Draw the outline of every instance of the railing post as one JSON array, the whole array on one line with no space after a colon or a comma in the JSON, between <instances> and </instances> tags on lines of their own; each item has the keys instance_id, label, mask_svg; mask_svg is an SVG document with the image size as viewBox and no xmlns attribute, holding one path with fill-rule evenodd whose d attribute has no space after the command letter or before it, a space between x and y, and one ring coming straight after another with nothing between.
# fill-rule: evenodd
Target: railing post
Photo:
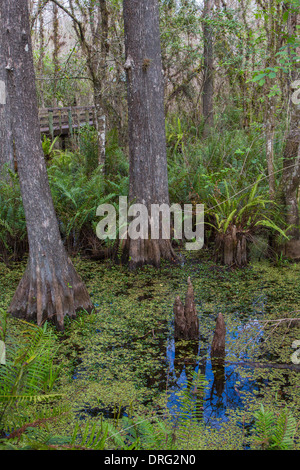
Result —
<instances>
[{"instance_id":1,"label":"railing post","mask_svg":"<svg viewBox=\"0 0 300 470\"><path fill-rule=\"evenodd\" d=\"M60 135L62 132L62 113L60 109L58 112L59 117L59 121Z\"/></svg>"},{"instance_id":2,"label":"railing post","mask_svg":"<svg viewBox=\"0 0 300 470\"><path fill-rule=\"evenodd\" d=\"M51 136L52 141L54 137L53 117L53 110L51 109L49 109L48 112L49 127L49 131Z\"/></svg>"},{"instance_id":3,"label":"railing post","mask_svg":"<svg viewBox=\"0 0 300 470\"><path fill-rule=\"evenodd\" d=\"M90 121L90 112L88 108L85 110L85 115L86 125L89 125Z\"/></svg>"},{"instance_id":4,"label":"railing post","mask_svg":"<svg viewBox=\"0 0 300 470\"><path fill-rule=\"evenodd\" d=\"M73 132L72 123L72 110L70 107L68 110L68 122L70 135L72 136Z\"/></svg>"}]
</instances>

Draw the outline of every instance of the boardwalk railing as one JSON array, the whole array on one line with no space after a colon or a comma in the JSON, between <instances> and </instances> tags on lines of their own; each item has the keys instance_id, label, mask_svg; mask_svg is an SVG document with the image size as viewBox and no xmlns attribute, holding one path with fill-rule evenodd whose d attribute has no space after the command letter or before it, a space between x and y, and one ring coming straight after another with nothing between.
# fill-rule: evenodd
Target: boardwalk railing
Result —
<instances>
[{"instance_id":1,"label":"boardwalk railing","mask_svg":"<svg viewBox=\"0 0 300 470\"><path fill-rule=\"evenodd\" d=\"M93 125L95 126L95 106L81 107L68 107L46 108L39 109L40 133L51 136L51 137L60 136L72 135L75 130L86 124Z\"/></svg>"}]
</instances>

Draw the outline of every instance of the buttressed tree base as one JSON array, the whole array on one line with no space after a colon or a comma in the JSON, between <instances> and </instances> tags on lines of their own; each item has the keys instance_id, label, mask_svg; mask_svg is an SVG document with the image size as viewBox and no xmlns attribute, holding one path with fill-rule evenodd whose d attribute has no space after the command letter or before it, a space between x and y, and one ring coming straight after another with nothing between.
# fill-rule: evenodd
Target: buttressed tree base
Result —
<instances>
[{"instance_id":1,"label":"buttressed tree base","mask_svg":"<svg viewBox=\"0 0 300 470\"><path fill-rule=\"evenodd\" d=\"M1 36L0 48L4 51L5 63L0 65L6 67L10 106L9 110L13 134L21 192L25 214L29 246L29 257L27 267L13 298L9 310L12 315L30 320L35 319L40 326L47 319L53 320L59 329L64 329L64 316L75 316L76 311L83 309L89 311L93 308L89 295L67 254L62 242L53 205L42 148L39 125L29 17L27 1L17 0L13 2L1 2L1 25L6 34Z\"/></svg>"}]
</instances>

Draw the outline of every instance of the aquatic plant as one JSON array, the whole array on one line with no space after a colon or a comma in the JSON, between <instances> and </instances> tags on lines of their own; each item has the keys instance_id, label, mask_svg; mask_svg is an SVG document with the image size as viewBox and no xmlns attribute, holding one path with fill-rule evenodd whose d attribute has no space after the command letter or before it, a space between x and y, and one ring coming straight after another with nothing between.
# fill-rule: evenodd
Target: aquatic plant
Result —
<instances>
[{"instance_id":1,"label":"aquatic plant","mask_svg":"<svg viewBox=\"0 0 300 470\"><path fill-rule=\"evenodd\" d=\"M25 328L22 333L21 344L17 343L17 339L13 340L9 339L5 364L0 367L0 427L7 432L12 428L20 427L17 423L18 417L15 413L16 407L22 407L22 405L35 404L50 401L61 397L63 393L51 393L61 368L53 363L56 352L55 343L53 332L45 322L44 327L38 327L29 323L24 322ZM5 318L1 323L5 325Z\"/></svg>"},{"instance_id":2,"label":"aquatic plant","mask_svg":"<svg viewBox=\"0 0 300 470\"><path fill-rule=\"evenodd\" d=\"M216 232L215 249L215 257L221 264L243 266L249 262L249 242L253 241L255 233L263 228L279 234L283 238L288 239L286 232L286 227L283 228L275 221L279 219L279 207L272 201L266 198L263 194L259 194L258 187L263 175L260 175L257 179L254 184L249 187L247 191L242 191L240 195L237 194L231 195L229 189L227 182L224 182L225 188L225 195L219 194L211 197L211 205L207 213L214 218L214 222L207 222L207 225L212 226ZM283 220L279 222L284 226Z\"/></svg>"},{"instance_id":3,"label":"aquatic plant","mask_svg":"<svg viewBox=\"0 0 300 470\"><path fill-rule=\"evenodd\" d=\"M265 450L291 450L294 446L294 439L297 428L297 424L296 420L287 409L285 409L278 413L274 412L273 410L267 409L261 403L260 410L255 413L255 426L254 424L255 445Z\"/></svg>"}]
</instances>

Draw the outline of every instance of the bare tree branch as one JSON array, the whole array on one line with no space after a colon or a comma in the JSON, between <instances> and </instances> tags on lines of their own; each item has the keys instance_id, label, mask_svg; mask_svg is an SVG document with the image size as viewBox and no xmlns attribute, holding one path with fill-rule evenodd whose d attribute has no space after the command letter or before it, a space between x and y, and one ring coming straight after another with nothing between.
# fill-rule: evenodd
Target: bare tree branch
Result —
<instances>
[{"instance_id":1,"label":"bare tree branch","mask_svg":"<svg viewBox=\"0 0 300 470\"><path fill-rule=\"evenodd\" d=\"M33 29L35 23L38 17L41 13L45 7L49 2L51 0L40 0L39 4L38 5L37 10L33 16L31 18L31 29Z\"/></svg>"}]
</instances>

